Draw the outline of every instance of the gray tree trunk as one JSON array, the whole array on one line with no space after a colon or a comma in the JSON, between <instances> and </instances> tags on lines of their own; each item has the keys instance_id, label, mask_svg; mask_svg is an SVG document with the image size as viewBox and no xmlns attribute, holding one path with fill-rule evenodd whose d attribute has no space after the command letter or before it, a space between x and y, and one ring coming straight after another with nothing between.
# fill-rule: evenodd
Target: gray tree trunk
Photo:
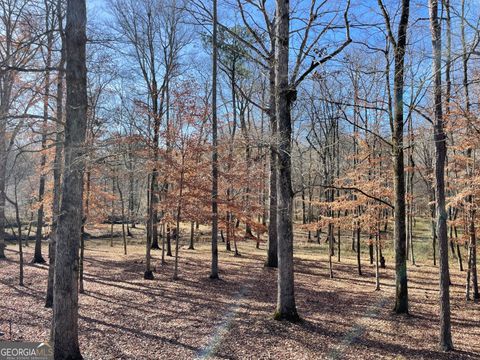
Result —
<instances>
[{"instance_id":1,"label":"gray tree trunk","mask_svg":"<svg viewBox=\"0 0 480 360\"><path fill-rule=\"evenodd\" d=\"M392 134L394 182L395 205L394 216L395 218L394 229L396 282L395 313L408 313L408 291L407 268L406 245L406 232L405 185L404 152L403 136L404 122L403 110L404 84L404 63L407 40L407 32L409 16L410 0L402 0L402 8L396 44L394 51L395 64L394 69L394 116Z\"/></svg>"},{"instance_id":2,"label":"gray tree trunk","mask_svg":"<svg viewBox=\"0 0 480 360\"><path fill-rule=\"evenodd\" d=\"M469 224L468 225L470 238L469 243L471 258L467 284L468 290L470 286L470 277L472 281L473 293L473 299L476 303L480 298L478 283L477 266L477 251L476 240L475 217L476 210L473 204L473 197L471 194L467 200L471 204L468 213ZM469 73L468 68L468 63L471 53L467 53L467 46L465 32L465 0L462 0L461 5L461 33L462 51L463 79L463 86L465 94L465 104L467 117L471 117L471 107L469 85L470 84L468 76ZM472 179L473 173L473 166L467 166L467 176ZM472 156L472 148L467 148L467 155L468 159L475 159L475 155ZM472 132L470 121L469 119L467 131ZM467 299L469 299L469 294L467 294Z\"/></svg>"},{"instance_id":3,"label":"gray tree trunk","mask_svg":"<svg viewBox=\"0 0 480 360\"><path fill-rule=\"evenodd\" d=\"M56 105L56 114L57 118L55 144L55 151L53 167L53 190L52 213L52 223L49 244L49 265L46 300L45 307L50 308L53 306L53 291L54 279L55 257L58 221L60 209L62 164L63 158L63 127L62 123L63 119L63 101L64 93L63 88L65 57L65 36L63 28L62 0L57 1L57 15L59 27L61 46L60 60L58 66L57 84Z\"/></svg>"},{"instance_id":4,"label":"gray tree trunk","mask_svg":"<svg viewBox=\"0 0 480 360\"><path fill-rule=\"evenodd\" d=\"M48 32L47 41L47 50L45 79L43 111L43 117L41 145L42 154L40 164L40 173L38 196L37 202L41 203L37 211L37 221L34 256L32 263L44 263L46 262L42 255L42 235L44 216L44 208L43 201L45 190L45 170L46 160L47 130L49 108L50 86L50 72L49 68L51 67L52 59L53 33L53 23L51 27L50 23L53 17L51 14L47 13L46 20L46 31Z\"/></svg>"},{"instance_id":5,"label":"gray tree trunk","mask_svg":"<svg viewBox=\"0 0 480 360\"><path fill-rule=\"evenodd\" d=\"M269 116L270 120L271 136L273 143L270 150L270 192L269 215L268 240L268 245L266 266L269 267L276 268L278 265L277 249L278 245L277 224L277 158L276 151L277 131L277 127L275 99L275 74L274 61L271 61L270 76L269 82L270 96Z\"/></svg>"},{"instance_id":6,"label":"gray tree trunk","mask_svg":"<svg viewBox=\"0 0 480 360\"><path fill-rule=\"evenodd\" d=\"M1 78L0 80L3 84L0 95L0 259L5 257L5 228L6 224L5 211L6 199L5 195L6 185L6 172L8 155L7 146L7 136L6 121L8 114L10 105L13 79L12 71L7 71L0 74ZM11 34L5 34L6 36L7 42L12 42ZM9 60L10 54L7 54L7 60Z\"/></svg>"},{"instance_id":7,"label":"gray tree trunk","mask_svg":"<svg viewBox=\"0 0 480 360\"><path fill-rule=\"evenodd\" d=\"M65 157L65 170L63 179L61 209L58 221L55 265L54 288L53 331L54 351L55 360L70 359L82 359L79 347L78 334L78 253L82 222L82 200L84 161L84 148L87 118L87 104L86 35L86 7L85 0L68 0L67 4L65 41L66 49L66 87L67 91L66 106L65 141L64 145Z\"/></svg>"},{"instance_id":8,"label":"gray tree trunk","mask_svg":"<svg viewBox=\"0 0 480 360\"><path fill-rule=\"evenodd\" d=\"M291 321L295 321L299 319L295 305L294 286L293 241L293 227L292 216L293 194L291 179L291 138L292 134L291 113L291 105L295 99L295 91L290 90L288 77L289 51L289 0L276 0L276 39L277 39L275 56L276 76L276 110L278 125L278 160L277 197L278 265L278 283L277 304L275 319L285 319Z\"/></svg>"},{"instance_id":9,"label":"gray tree trunk","mask_svg":"<svg viewBox=\"0 0 480 360\"><path fill-rule=\"evenodd\" d=\"M218 194L218 145L217 134L218 130L217 119L217 59L218 55L217 38L217 0L213 0L213 15L212 58L212 147L213 145L212 154L212 204L212 222L211 245L212 258L211 259L211 270L210 279L219 279L218 268L218 206L217 202Z\"/></svg>"},{"instance_id":10,"label":"gray tree trunk","mask_svg":"<svg viewBox=\"0 0 480 360\"><path fill-rule=\"evenodd\" d=\"M453 349L451 334L450 303L449 288L450 279L449 272L447 224L447 214L445 204L445 169L446 153L447 153L442 110L441 47L441 26L438 17L438 0L429 0L430 25L432 41L434 84L434 132L433 130L435 149L435 185L436 205L437 235L439 246L440 288L440 346L442 350L448 351Z\"/></svg>"},{"instance_id":11,"label":"gray tree trunk","mask_svg":"<svg viewBox=\"0 0 480 360\"><path fill-rule=\"evenodd\" d=\"M5 121L6 113L2 105L0 109L0 259L5 258L5 246L6 248L5 239L5 207L6 203L5 194L5 184L7 160L6 141L6 119Z\"/></svg>"}]
</instances>

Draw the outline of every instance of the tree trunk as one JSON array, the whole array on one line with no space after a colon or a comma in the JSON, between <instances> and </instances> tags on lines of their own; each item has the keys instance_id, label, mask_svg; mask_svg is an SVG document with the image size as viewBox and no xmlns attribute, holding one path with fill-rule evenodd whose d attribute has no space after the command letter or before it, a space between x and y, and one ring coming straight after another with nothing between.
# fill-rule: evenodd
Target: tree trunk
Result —
<instances>
[{"instance_id":1,"label":"tree trunk","mask_svg":"<svg viewBox=\"0 0 480 360\"><path fill-rule=\"evenodd\" d=\"M0 105L0 259L6 258L5 253L5 229L6 221L5 214L6 198L5 194L6 186L6 172L8 155L7 152L7 131L6 127L8 112L8 108L10 100L9 88L12 87L6 86L8 94L2 92L0 100L1 100Z\"/></svg>"},{"instance_id":2,"label":"tree trunk","mask_svg":"<svg viewBox=\"0 0 480 360\"><path fill-rule=\"evenodd\" d=\"M124 255L127 255L127 244L126 233L125 224L127 221L125 215L125 207L123 195L119 182L117 177L117 189L119 194L121 205L122 225L122 234L124 251Z\"/></svg>"},{"instance_id":3,"label":"tree trunk","mask_svg":"<svg viewBox=\"0 0 480 360\"><path fill-rule=\"evenodd\" d=\"M45 152L47 147L47 131L49 108L50 86L50 72L49 68L51 67L52 59L53 35L53 29L50 28L50 17L48 13L46 15L46 30L48 31L47 40L47 55L45 64L47 69L45 73L45 89L43 103L43 120L42 127L41 148L40 173L38 196L37 200L40 205L37 211L37 221L34 256L32 263L46 263L46 262L42 255L42 235L44 216L44 206L43 201L45 190L45 176L46 154Z\"/></svg>"},{"instance_id":4,"label":"tree trunk","mask_svg":"<svg viewBox=\"0 0 480 360\"><path fill-rule=\"evenodd\" d=\"M453 349L451 334L450 307L449 284L450 282L448 256L447 214L445 206L445 179L446 139L444 129L442 109L441 50L441 26L438 17L438 4L437 0L429 0L430 28L431 28L433 60L434 86L435 113L434 130L434 141L436 153L435 160L435 185L436 205L437 235L439 243L440 279L440 346L442 350L448 351Z\"/></svg>"},{"instance_id":5,"label":"tree trunk","mask_svg":"<svg viewBox=\"0 0 480 360\"><path fill-rule=\"evenodd\" d=\"M84 147L87 117L87 96L86 85L87 81L86 60L86 7L85 0L68 0L67 5L66 48L66 68L67 90L65 136L65 172L63 180L61 208L57 231L58 237L57 242L55 268L53 324L54 356L56 360L69 359L82 359L80 352L78 338L78 258L79 240L81 235L82 215L82 200L84 160Z\"/></svg>"},{"instance_id":6,"label":"tree trunk","mask_svg":"<svg viewBox=\"0 0 480 360\"><path fill-rule=\"evenodd\" d=\"M354 227L352 231L352 235L351 250L354 252L356 252L355 246L356 238L356 231L355 224L356 224L354 220L353 225Z\"/></svg>"},{"instance_id":7,"label":"tree trunk","mask_svg":"<svg viewBox=\"0 0 480 360\"><path fill-rule=\"evenodd\" d=\"M370 264L373 265L374 263L374 245L373 241L372 236L370 236L369 243L369 250Z\"/></svg>"},{"instance_id":8,"label":"tree trunk","mask_svg":"<svg viewBox=\"0 0 480 360\"><path fill-rule=\"evenodd\" d=\"M173 280L178 280L178 258L179 248L180 228L181 216L182 204L182 200L184 181L184 168L185 156L183 153L182 157L182 161L181 166L182 166L181 173L179 188L179 193L176 218L176 225L175 248L175 260Z\"/></svg>"},{"instance_id":9,"label":"tree trunk","mask_svg":"<svg viewBox=\"0 0 480 360\"><path fill-rule=\"evenodd\" d=\"M190 250L194 250L194 246L195 228L195 222L193 221L191 221L190 244L188 249Z\"/></svg>"},{"instance_id":10,"label":"tree trunk","mask_svg":"<svg viewBox=\"0 0 480 360\"><path fill-rule=\"evenodd\" d=\"M394 71L394 117L392 133L394 184L395 203L394 204L394 219L395 264L396 280L396 288L395 307L394 309L396 313L408 313L408 291L407 268L406 255L405 190L404 147L403 140L404 118L403 100L404 92L404 62L407 39L407 31L409 15L409 0L402 0L402 7L400 21L398 28L398 35L394 53L395 62Z\"/></svg>"},{"instance_id":11,"label":"tree trunk","mask_svg":"<svg viewBox=\"0 0 480 360\"><path fill-rule=\"evenodd\" d=\"M63 23L62 0L58 0L57 5L57 16L61 42L60 59L58 67L56 98L56 111L57 121L56 126L55 149L53 168L53 190L52 213L52 223L49 244L49 264L47 288L45 307L50 308L53 306L53 294L56 247L58 220L60 212L61 186L62 167L63 157L63 110L63 101L64 93L63 88L65 60L65 34L63 30Z\"/></svg>"},{"instance_id":12,"label":"tree trunk","mask_svg":"<svg viewBox=\"0 0 480 360\"><path fill-rule=\"evenodd\" d=\"M337 261L340 262L341 260L341 254L340 256L341 248L341 231L340 227L338 227L337 234ZM339 216L340 218L340 213Z\"/></svg>"},{"instance_id":13,"label":"tree trunk","mask_svg":"<svg viewBox=\"0 0 480 360\"><path fill-rule=\"evenodd\" d=\"M79 266L79 293L83 294L84 292L84 258L85 238L83 229L83 225L82 228L80 236L80 245Z\"/></svg>"},{"instance_id":14,"label":"tree trunk","mask_svg":"<svg viewBox=\"0 0 480 360\"><path fill-rule=\"evenodd\" d=\"M432 249L433 261L433 265L436 266L436 250L437 246L436 242L437 238L436 224L435 215L435 204L431 205L431 222L432 242ZM435 198L433 195L430 200L431 201L433 200L433 202Z\"/></svg>"},{"instance_id":15,"label":"tree trunk","mask_svg":"<svg viewBox=\"0 0 480 360\"><path fill-rule=\"evenodd\" d=\"M112 176L112 190L111 209L111 217L110 222L111 220L110 227L110 247L113 247L114 229L115 209L115 203L114 199L115 193L115 178L116 177Z\"/></svg>"},{"instance_id":16,"label":"tree trunk","mask_svg":"<svg viewBox=\"0 0 480 360\"><path fill-rule=\"evenodd\" d=\"M217 202L218 194L218 153L217 134L218 130L217 119L217 58L218 54L217 41L217 0L213 0L213 21L212 68L212 148L212 200L211 204L212 208L212 222L211 245L211 268L210 279L219 279L218 268L218 206Z\"/></svg>"},{"instance_id":17,"label":"tree trunk","mask_svg":"<svg viewBox=\"0 0 480 360\"><path fill-rule=\"evenodd\" d=\"M14 203L12 203L15 208L15 215L16 219L18 236L17 237L19 253L19 286L24 286L24 258L22 242L22 227L18 203L18 181L15 177L14 194ZM12 229L13 231L13 226Z\"/></svg>"},{"instance_id":18,"label":"tree trunk","mask_svg":"<svg viewBox=\"0 0 480 360\"><path fill-rule=\"evenodd\" d=\"M148 178L148 194L147 198L148 206L147 232L146 246L145 261L145 265L144 280L153 280L154 278L153 272L151 268L151 262L152 236L154 218L154 214L153 195L155 189L154 185L155 183L156 163L152 173Z\"/></svg>"},{"instance_id":19,"label":"tree trunk","mask_svg":"<svg viewBox=\"0 0 480 360\"><path fill-rule=\"evenodd\" d=\"M6 189L7 163L8 157L8 151L7 144L9 140L7 137L7 130L6 126L9 113L14 77L14 73L11 71L2 71L0 74L0 81L2 85L0 88L0 259L5 258L5 234L6 219L5 217L6 195L5 193ZM6 43L1 45L5 49L10 49L12 46L12 30L14 27L12 24L12 20L8 19L8 27L4 27L5 33L2 41ZM6 61L6 65L10 65L12 56L11 56L10 52L5 54Z\"/></svg>"},{"instance_id":20,"label":"tree trunk","mask_svg":"<svg viewBox=\"0 0 480 360\"><path fill-rule=\"evenodd\" d=\"M358 273L361 277L362 276L361 263L361 230L358 222L357 221L356 228L356 237L357 257L357 265Z\"/></svg>"},{"instance_id":21,"label":"tree trunk","mask_svg":"<svg viewBox=\"0 0 480 360\"><path fill-rule=\"evenodd\" d=\"M471 194L468 198L468 202L471 204L468 216L469 220L468 228L470 235L469 245L471 250L470 276L472 281L473 291L473 298L476 303L480 298L478 283L477 266L477 250L476 241L475 218L475 209L473 205L473 197ZM469 91L468 66L469 54L467 54L467 49L465 33L465 20L466 16L465 11L465 0L462 0L461 5L461 36L462 46L463 82L463 86L465 93L466 112L468 117L470 117L471 105ZM468 174L469 178L473 178L473 166L468 166ZM472 159L472 148L467 148L467 155L468 159ZM472 131L470 121L468 123L468 132ZM469 281L466 286L469 287Z\"/></svg>"},{"instance_id":22,"label":"tree trunk","mask_svg":"<svg viewBox=\"0 0 480 360\"><path fill-rule=\"evenodd\" d=\"M165 255L172 257L171 242L171 229L169 224L167 224L167 232L166 236L167 248L167 254Z\"/></svg>"},{"instance_id":23,"label":"tree trunk","mask_svg":"<svg viewBox=\"0 0 480 360\"><path fill-rule=\"evenodd\" d=\"M379 263L379 248L380 234L378 230L375 236L375 273L376 285L375 290L378 291L380 290L380 282Z\"/></svg>"},{"instance_id":24,"label":"tree trunk","mask_svg":"<svg viewBox=\"0 0 480 360\"><path fill-rule=\"evenodd\" d=\"M457 256L459 268L459 271L463 272L463 264L461 252L459 243L458 242L458 234L456 226L455 229L456 244L457 252Z\"/></svg>"},{"instance_id":25,"label":"tree trunk","mask_svg":"<svg viewBox=\"0 0 480 360\"><path fill-rule=\"evenodd\" d=\"M161 228L162 236L162 248L161 263L162 265L166 264L165 257L165 248L166 230L165 223L163 223Z\"/></svg>"},{"instance_id":26,"label":"tree trunk","mask_svg":"<svg viewBox=\"0 0 480 360\"><path fill-rule=\"evenodd\" d=\"M277 222L277 155L276 151L277 131L277 123L275 97L275 72L274 61L271 60L269 76L270 101L269 106L269 116L270 120L271 136L273 144L270 147L270 192L269 215L268 237L267 260L265 265L268 267L274 268L278 267L278 245Z\"/></svg>"},{"instance_id":27,"label":"tree trunk","mask_svg":"<svg viewBox=\"0 0 480 360\"><path fill-rule=\"evenodd\" d=\"M79 293L84 293L84 261L85 239L85 225L88 218L89 212L90 200L91 178L91 173L89 169L89 165L87 162L86 167L86 182L83 184L86 189L84 198L85 198L85 203L82 214L82 222L80 242L79 272ZM87 136L86 144L88 144L88 134ZM88 159L88 153L87 156Z\"/></svg>"},{"instance_id":28,"label":"tree trunk","mask_svg":"<svg viewBox=\"0 0 480 360\"><path fill-rule=\"evenodd\" d=\"M291 173L292 169L291 162L291 138L292 134L291 113L291 107L296 95L295 90L289 87L288 71L289 55L289 0L276 0L276 37L277 41L275 54L276 78L276 110L278 125L279 146L277 155L278 159L277 199L278 203L277 213L278 255L278 283L277 304L275 319L284 319L296 322L299 318L296 307L294 292L293 236L293 228L292 215L293 195Z\"/></svg>"},{"instance_id":29,"label":"tree trunk","mask_svg":"<svg viewBox=\"0 0 480 360\"><path fill-rule=\"evenodd\" d=\"M330 223L329 226L328 246L329 258L329 277L332 278L333 278L333 267L332 256L334 255L333 252L333 242L334 238L333 233L333 224Z\"/></svg>"}]
</instances>

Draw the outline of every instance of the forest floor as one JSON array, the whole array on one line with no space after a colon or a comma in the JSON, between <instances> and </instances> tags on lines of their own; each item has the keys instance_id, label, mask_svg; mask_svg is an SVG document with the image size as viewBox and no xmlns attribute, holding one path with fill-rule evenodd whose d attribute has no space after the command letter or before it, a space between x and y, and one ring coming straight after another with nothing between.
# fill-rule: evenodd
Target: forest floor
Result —
<instances>
[{"instance_id":1,"label":"forest floor","mask_svg":"<svg viewBox=\"0 0 480 360\"><path fill-rule=\"evenodd\" d=\"M276 270L265 268L265 242L257 250L252 242L239 243L240 258L224 251L224 244L220 243L220 281L209 281L210 247L207 241L197 242L195 250L187 250L187 245L182 243L179 261L179 280L172 281L174 258L167 257L167 265L160 264L161 251L154 250L155 280L143 280L144 247L138 238L129 240L128 255L124 255L121 239L116 239L112 248L108 239L86 241L85 262L85 293L80 295L80 312L79 319L81 351L86 359L390 359L480 359L480 305L464 301L464 276L453 263L451 281L452 332L455 352L444 353L437 350L438 326L438 269L425 260L409 266L410 316L393 315L394 278L391 255L387 256L387 269L381 270L381 291L375 291L375 268L369 264L367 248L362 254L363 276L358 275L354 254L345 243L340 263L334 258L334 278L330 280L325 246L297 241L295 252L295 275L297 308L303 320L295 324L273 320L276 296ZM0 340L42 341L48 339L52 311L43 307L47 276L47 265L25 264L25 287L18 286L18 255L16 246L9 244L7 251L8 260L0 260L0 335ZM33 244L26 248L26 262L32 258Z\"/></svg>"}]
</instances>

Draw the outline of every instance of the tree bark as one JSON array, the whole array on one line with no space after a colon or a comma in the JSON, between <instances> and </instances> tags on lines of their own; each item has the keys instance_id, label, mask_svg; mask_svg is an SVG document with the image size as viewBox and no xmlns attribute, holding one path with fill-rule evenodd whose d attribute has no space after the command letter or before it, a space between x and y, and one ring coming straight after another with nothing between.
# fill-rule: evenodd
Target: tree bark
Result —
<instances>
[{"instance_id":1,"label":"tree bark","mask_svg":"<svg viewBox=\"0 0 480 360\"><path fill-rule=\"evenodd\" d=\"M278 200L277 217L278 251L278 285L277 304L275 319L282 320L297 321L299 318L296 307L294 292L293 236L293 228L292 215L293 195L291 173L291 138L292 134L291 113L291 107L296 95L295 91L290 89L288 76L289 52L289 0L276 0L276 50L275 54L276 78L276 110L278 125L278 131L279 143L277 157L278 155L277 202Z\"/></svg>"},{"instance_id":2,"label":"tree bark","mask_svg":"<svg viewBox=\"0 0 480 360\"><path fill-rule=\"evenodd\" d=\"M43 201L45 190L45 172L46 160L47 132L49 109L50 85L50 72L49 68L51 67L52 59L53 35L53 30L50 25L51 18L49 13L47 13L45 22L47 34L47 55L45 64L47 69L45 73L45 81L43 105L43 117L41 143L40 177L39 182L38 198L37 200L40 205L37 211L37 221L35 243L34 257L31 263L44 263L46 262L42 255L42 235L44 216L44 206Z\"/></svg>"},{"instance_id":3,"label":"tree bark","mask_svg":"<svg viewBox=\"0 0 480 360\"><path fill-rule=\"evenodd\" d=\"M218 206L217 202L218 196L218 145L217 134L218 130L217 119L217 59L218 55L217 38L217 0L213 0L213 14L212 59L212 148L212 192L211 190L212 198L211 204L212 208L212 222L211 245L211 268L210 279L219 279L218 268Z\"/></svg>"},{"instance_id":4,"label":"tree bark","mask_svg":"<svg viewBox=\"0 0 480 360\"><path fill-rule=\"evenodd\" d=\"M6 258L5 253L5 209L6 202L5 195L5 187L6 167L7 163L6 142L6 122L3 118L7 113L0 112L0 175L0 259Z\"/></svg>"},{"instance_id":5,"label":"tree bark","mask_svg":"<svg viewBox=\"0 0 480 360\"><path fill-rule=\"evenodd\" d=\"M117 189L119 194L121 205L122 225L122 234L124 251L124 255L127 255L127 242L126 235L127 237L125 226L127 220L125 216L125 205L123 195L123 193L120 186L118 178L117 179Z\"/></svg>"},{"instance_id":6,"label":"tree bark","mask_svg":"<svg viewBox=\"0 0 480 360\"><path fill-rule=\"evenodd\" d=\"M82 199L84 160L85 151L84 147L87 118L87 104L86 35L86 7L85 0L67 0L66 47L66 70L67 90L65 136L65 171L63 180L61 208L57 231L58 237L57 242L55 267L53 325L54 354L55 360L70 359L82 359L79 347L78 334L78 260L79 240L81 235L82 215Z\"/></svg>"},{"instance_id":7,"label":"tree bark","mask_svg":"<svg viewBox=\"0 0 480 360\"><path fill-rule=\"evenodd\" d=\"M357 268L359 276L362 276L361 263L361 230L358 220L356 223L356 241L357 253L356 251L357 259Z\"/></svg>"},{"instance_id":8,"label":"tree bark","mask_svg":"<svg viewBox=\"0 0 480 360\"><path fill-rule=\"evenodd\" d=\"M375 236L375 273L376 285L375 290L378 291L380 290L380 281L379 262L379 251L380 233L378 229Z\"/></svg>"},{"instance_id":9,"label":"tree bark","mask_svg":"<svg viewBox=\"0 0 480 360\"><path fill-rule=\"evenodd\" d=\"M405 180L404 157L403 131L404 127L403 105L404 87L404 65L405 53L407 42L407 33L410 0L402 0L402 7L397 39L396 45L394 49L395 66L394 67L394 116L392 134L394 182L394 192L395 196L394 211L395 215L394 230L395 254L396 290L395 305L394 309L396 313L408 313L408 290L406 248L406 225L405 218L406 214L405 203Z\"/></svg>"},{"instance_id":10,"label":"tree bark","mask_svg":"<svg viewBox=\"0 0 480 360\"><path fill-rule=\"evenodd\" d=\"M478 283L477 264L476 228L475 230L475 214L476 212L473 203L474 199L472 195L469 195L467 200L469 204L468 217L469 222L468 229L470 238L469 243L471 257L470 270L469 274L472 281L473 289L473 299L476 303L480 298ZM462 0L461 5L461 33L462 51L463 79L463 86L465 94L465 98L466 114L467 118L471 117L471 107L469 90L468 67L468 61L471 54L467 54L467 49L465 31L465 0ZM473 165L468 165L468 172L467 176L472 179L473 175ZM472 160L472 148L467 148L467 156L469 160ZM468 131L472 131L470 122L468 118ZM468 280L467 286L469 289L469 281Z\"/></svg>"},{"instance_id":11,"label":"tree bark","mask_svg":"<svg viewBox=\"0 0 480 360\"><path fill-rule=\"evenodd\" d=\"M448 256L447 215L445 204L445 165L447 148L446 147L446 137L444 129L442 109L441 48L441 26L438 17L438 0L429 0L430 25L432 41L433 68L434 78L434 113L435 117L434 126L434 141L436 153L435 160L435 184L436 206L437 234L439 245L440 279L440 346L442 350L448 351L453 349L451 334L449 284L450 282Z\"/></svg>"},{"instance_id":12,"label":"tree bark","mask_svg":"<svg viewBox=\"0 0 480 360\"><path fill-rule=\"evenodd\" d=\"M195 228L195 222L193 221L191 221L190 238L190 244L188 249L190 250L194 250L195 249L194 246Z\"/></svg>"},{"instance_id":13,"label":"tree bark","mask_svg":"<svg viewBox=\"0 0 480 360\"><path fill-rule=\"evenodd\" d=\"M272 143L270 150L270 183L269 215L268 238L267 258L266 265L268 267L274 268L278 267L278 261L277 250L278 246L277 221L277 156L276 152L277 130L277 125L275 99L275 72L274 61L271 61L269 77L269 90L270 94L269 113Z\"/></svg>"},{"instance_id":14,"label":"tree bark","mask_svg":"<svg viewBox=\"0 0 480 360\"><path fill-rule=\"evenodd\" d=\"M64 93L63 88L65 60L65 34L63 28L62 0L58 0L56 7L61 44L60 57L58 68L56 98L56 111L57 121L56 126L55 149L53 168L53 190L52 213L52 223L49 244L49 266L46 298L45 307L50 308L53 306L53 293L56 247L58 220L60 212L61 184L63 153L63 143L64 139L63 134L63 103Z\"/></svg>"}]
</instances>

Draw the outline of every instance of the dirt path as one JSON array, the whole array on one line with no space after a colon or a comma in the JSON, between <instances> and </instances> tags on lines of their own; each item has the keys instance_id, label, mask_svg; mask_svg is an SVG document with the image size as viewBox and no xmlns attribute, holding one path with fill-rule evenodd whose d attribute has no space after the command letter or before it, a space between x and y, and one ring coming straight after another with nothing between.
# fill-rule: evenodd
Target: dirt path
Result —
<instances>
[{"instance_id":1,"label":"dirt path","mask_svg":"<svg viewBox=\"0 0 480 360\"><path fill-rule=\"evenodd\" d=\"M242 287L238 293L236 293L233 299L234 303L229 307L227 312L222 321L217 327L214 331L210 341L205 348L201 349L198 355L198 359L208 359L215 355L217 350L222 344L226 339L238 313L241 305L242 300L245 296L248 290L246 286L242 286Z\"/></svg>"}]
</instances>

